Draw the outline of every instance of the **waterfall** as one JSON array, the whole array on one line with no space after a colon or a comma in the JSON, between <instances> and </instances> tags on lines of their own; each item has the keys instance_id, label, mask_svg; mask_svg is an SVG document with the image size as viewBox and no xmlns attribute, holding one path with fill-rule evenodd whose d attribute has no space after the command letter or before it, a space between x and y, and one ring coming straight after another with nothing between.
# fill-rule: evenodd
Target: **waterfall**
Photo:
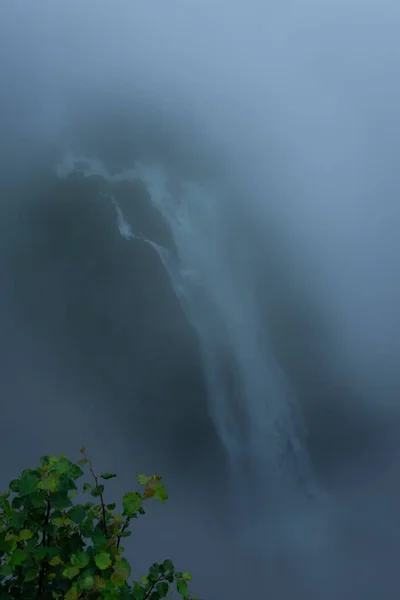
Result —
<instances>
[{"instance_id":1,"label":"waterfall","mask_svg":"<svg viewBox=\"0 0 400 600\"><path fill-rule=\"evenodd\" d=\"M121 235L128 239L136 238L152 246L157 253L168 274L173 289L180 302L189 322L198 335L209 402L209 409L219 435L225 447L234 479L241 488L257 484L257 488L270 496L273 488L280 497L279 488L314 488L313 477L304 439L304 429L297 400L276 360L268 343L268 334L262 322L255 286L256 277L244 239L238 234L234 240L235 252L231 251L226 233L229 220L229 199L221 190L193 181L182 181L174 193L168 191L169 174L163 166L135 163L134 168L112 175L101 161L67 153L57 170L59 177L66 176L77 169L86 176L95 175L103 177L111 186L115 181L140 180L146 187L152 204L162 216L172 235L175 248L166 248L136 231L134 223L128 223L116 199L110 191L109 197L115 208L117 223Z\"/></svg>"}]
</instances>

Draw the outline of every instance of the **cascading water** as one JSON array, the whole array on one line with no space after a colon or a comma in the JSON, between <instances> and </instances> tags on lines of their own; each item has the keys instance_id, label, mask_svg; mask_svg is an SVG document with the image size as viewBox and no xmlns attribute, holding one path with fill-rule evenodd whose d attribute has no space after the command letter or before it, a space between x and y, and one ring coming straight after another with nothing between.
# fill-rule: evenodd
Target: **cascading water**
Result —
<instances>
[{"instance_id":1,"label":"cascading water","mask_svg":"<svg viewBox=\"0 0 400 600\"><path fill-rule=\"evenodd\" d=\"M133 169L111 175L101 161L68 153L56 171L61 178L79 170L84 176L101 176L109 185L108 195L115 208L119 232L127 239L140 239L154 248L168 273L172 285L189 321L198 334L200 344L212 418L226 449L231 466L233 478L241 489L256 485L258 493L282 496L282 488L314 490L313 476L304 442L301 415L294 396L271 352L263 326L256 294L250 255L247 251L245 242L239 236L234 240L235 250L233 255L225 233L230 200L223 193L191 181L180 181L180 189L173 194L168 191L169 175L163 167L136 163ZM172 235L176 248L166 248L144 236L126 221L122 210L112 192L113 182L139 180L146 186L151 203L163 217ZM251 497L245 493L243 499Z\"/></svg>"}]
</instances>

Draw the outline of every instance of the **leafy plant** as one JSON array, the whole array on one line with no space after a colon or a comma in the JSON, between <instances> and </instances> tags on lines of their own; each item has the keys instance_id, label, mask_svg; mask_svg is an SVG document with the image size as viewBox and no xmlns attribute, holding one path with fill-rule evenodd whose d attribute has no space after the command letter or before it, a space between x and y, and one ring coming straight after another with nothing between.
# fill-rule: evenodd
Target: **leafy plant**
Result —
<instances>
[{"instance_id":1,"label":"leafy plant","mask_svg":"<svg viewBox=\"0 0 400 600\"><path fill-rule=\"evenodd\" d=\"M184 600L196 600L189 592L187 582L191 580L191 574L176 571L173 562L167 559L162 563L154 563L145 577L130 583L131 568L123 553L122 540L131 534L130 527L132 520L145 513L143 503L152 498L164 503L168 497L160 476L138 475L137 479L143 491L124 494L122 501L122 511L118 513L116 503L106 503L104 496L104 482L116 476L111 473L96 474L83 446L81 450L82 458L76 463L70 462L65 455L42 457L40 466L33 470L24 470L18 479L11 481L8 491L0 494L0 600L29 599L33 598L76 600L158 600L169 597L176 591ZM73 503L79 493L76 482L84 473L81 467L89 468L92 483L83 483L82 493L91 496L85 503Z\"/></svg>"}]
</instances>

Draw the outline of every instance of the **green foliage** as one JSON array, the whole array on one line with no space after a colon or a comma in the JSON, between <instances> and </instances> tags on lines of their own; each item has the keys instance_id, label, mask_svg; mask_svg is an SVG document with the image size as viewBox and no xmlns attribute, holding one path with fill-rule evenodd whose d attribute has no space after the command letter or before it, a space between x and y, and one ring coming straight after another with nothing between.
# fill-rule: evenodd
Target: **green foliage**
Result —
<instances>
[{"instance_id":1,"label":"green foliage","mask_svg":"<svg viewBox=\"0 0 400 600\"><path fill-rule=\"evenodd\" d=\"M137 581L130 582L131 568L128 562L122 555L121 540L131 534L130 527L132 520L145 512L143 505L150 497L164 503L168 496L159 476L138 475L137 479L142 488L141 492L127 493L122 498L122 514L116 511L116 504L104 502L104 485L99 483L99 478L105 481L114 477L113 473L104 473L97 477L84 448L81 448L82 458L77 464L71 462L63 455L42 457L40 466L32 470L24 470L19 478L11 481L8 492L0 493L0 600L28 599L39 598L55 600L61 599L70 600L158 600L171 597L175 591L185 600L197 600L188 591L187 582L191 580L191 574L177 572L171 560L165 560L162 564L154 563L150 568L148 574ZM82 485L81 493L87 494L98 502L89 501L74 505L73 500L79 492L76 482L84 473L81 467L88 465L93 482Z\"/></svg>"}]
</instances>

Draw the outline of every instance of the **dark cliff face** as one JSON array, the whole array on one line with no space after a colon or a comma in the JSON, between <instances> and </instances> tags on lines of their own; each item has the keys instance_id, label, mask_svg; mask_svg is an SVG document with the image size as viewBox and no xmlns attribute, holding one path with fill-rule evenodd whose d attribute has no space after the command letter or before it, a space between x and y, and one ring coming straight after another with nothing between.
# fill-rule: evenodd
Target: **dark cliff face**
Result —
<instances>
[{"instance_id":1,"label":"dark cliff face","mask_svg":"<svg viewBox=\"0 0 400 600\"><path fill-rule=\"evenodd\" d=\"M0 329L0 393L4 399L0 421L0 437L5 459L1 475L2 488L25 466L35 465L40 454L65 451L73 458L82 444L86 444L99 468L118 472L118 494L134 488L134 476L137 471L162 472L171 493L171 504L161 518L158 514L143 523L146 540L159 539L160 554L167 556L173 551L183 566L194 571L201 582L199 592L206 597L211 581L215 582L215 597L220 596L232 574L232 564L237 565L239 583L233 581L232 597L248 593L248 578L239 579L246 560L246 568L264 570L265 539L249 553L229 537L235 526L249 518L247 514L232 514L225 457L208 412L206 393L197 338L186 319L156 252L140 239L126 240L118 231L116 210L107 194L115 195L133 229L174 250L172 240L162 220L152 209L142 185L122 183L108 187L102 179L76 175L61 181L45 171L33 181L22 175L2 190L2 219L0 223ZM283 249L284 241L252 229L250 258L254 260L258 277L257 288L271 335L271 342L304 408L309 429L309 445L314 463L327 480L353 461L364 466L369 481L370 464L359 460L377 437L376 422L369 431L360 414L353 415L345 404L348 391L339 387L329 372L329 324L323 311L315 313L308 297L292 276L292 266ZM286 598L298 592L297 582L286 576L290 567L285 563L267 578L282 591L282 579L295 589L287 592ZM154 557L152 541L145 544L136 568L145 570ZM227 380L236 385L227 353ZM241 253L235 233L231 246ZM357 490L354 496L358 501L362 494Z\"/></svg>"},{"instance_id":2,"label":"dark cliff face","mask_svg":"<svg viewBox=\"0 0 400 600\"><path fill-rule=\"evenodd\" d=\"M13 197L14 207L3 221L4 232L2 261L3 301L7 298L7 317L4 311L2 320L13 321L33 342L20 356L19 378L29 378L27 367L39 352L60 365L71 386L67 402L86 412L103 413L115 426L122 438L128 439L146 455L144 463L156 471L179 472L183 479L197 477L207 469L208 477L219 479L225 467L220 444L210 419L197 340L184 315L156 251L140 239L126 239L118 232L116 210L109 198L100 194L105 182L98 178L84 178L78 175L64 180L49 178L42 182L41 190L18 204L18 196ZM159 215L153 210L141 185L120 183L113 186L112 192L137 231L172 249L170 235ZM64 385L61 380L53 388L53 427L58 428ZM15 330L10 326L10 335L2 341L2 353L9 354L16 341ZM46 381L51 375L51 366L43 377L42 394L49 394ZM82 396L91 396L83 408ZM40 415L37 415L36 430L40 425ZM32 455L37 453L33 442Z\"/></svg>"},{"instance_id":3,"label":"dark cliff face","mask_svg":"<svg viewBox=\"0 0 400 600\"><path fill-rule=\"evenodd\" d=\"M226 466L221 445L210 417L197 337L189 325L156 251L140 239L125 239L118 231L116 210L109 195L117 200L133 230L174 251L173 240L162 218L153 208L141 183L119 182L111 186L99 177L84 177L78 174L62 180L45 173L39 182L31 187L22 183L9 193L7 210L3 211L2 261L3 303L9 302L2 315L12 331L2 346L2 353L7 354L15 339L16 328L32 339L30 348L22 359L18 378L27 379L24 363L31 364L30 354L51 355L76 391L68 391L68 401L82 408L81 393L91 396L84 411L98 410L114 422L122 437L134 439L157 469L175 469L182 474L206 470L208 478L220 480ZM257 289L268 326L272 345L304 409L309 432L308 441L313 461L322 475L327 476L370 446L376 424L372 425L360 415L351 415L351 391L336 388L329 371L331 341L323 312L318 313L299 284L301 273L293 276L293 266L276 230L257 232L253 222L241 219L241 228L253 228L251 258L258 278ZM10 323L14 319L19 327L12 329Z\"/></svg>"}]
</instances>

